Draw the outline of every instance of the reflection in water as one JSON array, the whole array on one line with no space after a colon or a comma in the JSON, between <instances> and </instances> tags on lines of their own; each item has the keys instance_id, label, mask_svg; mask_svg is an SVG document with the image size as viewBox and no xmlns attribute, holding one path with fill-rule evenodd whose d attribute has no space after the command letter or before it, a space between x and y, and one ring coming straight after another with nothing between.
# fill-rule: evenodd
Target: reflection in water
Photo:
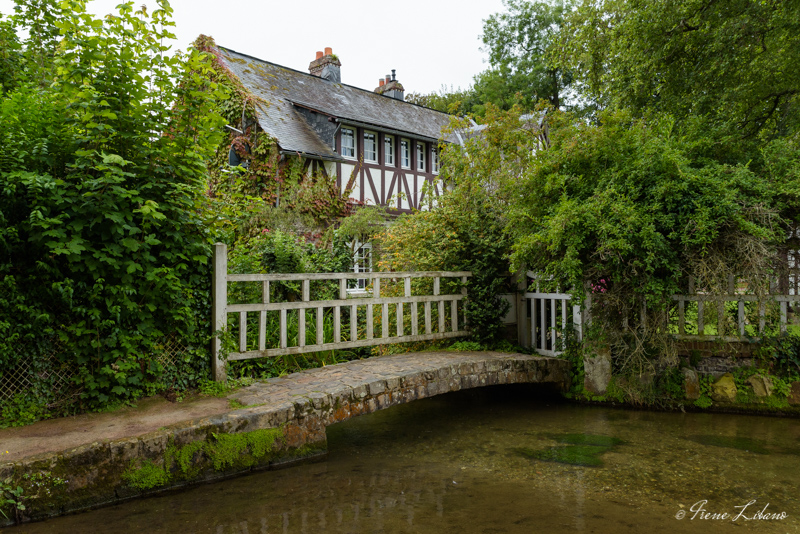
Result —
<instances>
[{"instance_id":1,"label":"reflection in water","mask_svg":"<svg viewBox=\"0 0 800 534\"><path fill-rule=\"evenodd\" d=\"M359 418L328 428L330 458L322 463L259 474L18 528L17 532L116 532L279 533L507 533L562 532L624 533L660 532L797 532L800 514L796 481L800 465L797 452L800 424L797 420L724 415L651 413L578 406L539 396L530 387L499 386L426 399ZM602 448L600 467L582 466L541 460L520 450L539 453L565 446ZM705 499L707 512L733 514L753 499L758 500L745 514L749 517L769 503L768 512L787 512L784 520L691 520L693 504ZM756 443L771 454L746 449ZM680 511L688 513L684 520L675 519Z\"/></svg>"}]
</instances>

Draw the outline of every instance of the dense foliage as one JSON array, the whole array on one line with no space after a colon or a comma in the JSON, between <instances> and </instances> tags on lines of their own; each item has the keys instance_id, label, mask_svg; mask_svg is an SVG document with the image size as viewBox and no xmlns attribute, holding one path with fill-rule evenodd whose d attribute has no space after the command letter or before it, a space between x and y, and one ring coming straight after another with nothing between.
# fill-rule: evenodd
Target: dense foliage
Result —
<instances>
[{"instance_id":1,"label":"dense foliage","mask_svg":"<svg viewBox=\"0 0 800 534\"><path fill-rule=\"evenodd\" d=\"M468 283L468 299L464 310L474 341L490 345L499 341L502 333L502 319L508 310L507 303L497 295L505 292L509 276L508 263L503 259L509 250L510 243L504 231L505 219L502 212L488 197L485 190L478 184L463 181L461 186L441 196L435 209L402 216L378 238L381 249L381 265L384 269L400 271L425 270L473 271ZM442 155L446 166L448 151L457 149L449 146ZM443 170L443 179L448 180L450 176Z\"/></svg>"},{"instance_id":2,"label":"dense foliage","mask_svg":"<svg viewBox=\"0 0 800 534\"><path fill-rule=\"evenodd\" d=\"M589 119L549 106L522 117L530 102L501 113L488 104L482 143L468 144L461 157L449 163L461 177L473 174L508 217L507 231L513 240L512 265L532 268L562 287L573 287L575 295L593 295L595 327L588 333L612 344L616 368L632 365L640 371L650 360L670 352L664 330L670 294L686 292L688 276L695 276L704 291L724 291L729 274L747 282L749 290L764 294L769 277L783 273L786 250L797 247L793 229L800 215L798 79L798 5L782 2L684 0L677 2L641 2L634 0L584 1L562 14L563 22L546 24L548 16L532 2L509 3L510 13L487 20L484 36L499 46L493 53L513 68L518 59L514 55L546 30L546 51L535 54L545 65L556 66L576 77L570 88L590 112ZM647 304L648 321L640 321L642 305ZM511 87L514 76L503 77ZM533 14L526 22L521 13Z\"/></svg>"},{"instance_id":3,"label":"dense foliage","mask_svg":"<svg viewBox=\"0 0 800 534\"><path fill-rule=\"evenodd\" d=\"M584 0L568 18L568 24L561 36L563 60L586 85L587 94L608 106L632 108L637 113L647 110L665 112L677 117L693 117L704 122L709 134L749 139L761 132L781 137L797 130L800 115L797 99L800 89L800 3L781 0L732 0L721 2L710 0L686 0L667 2L650 2L635 0ZM727 157L720 151L716 155L720 158Z\"/></svg>"},{"instance_id":4,"label":"dense foliage","mask_svg":"<svg viewBox=\"0 0 800 534\"><path fill-rule=\"evenodd\" d=\"M61 364L77 369L76 386L86 407L134 397L173 385L156 358L166 341L177 337L191 349L178 364L182 382L204 375L207 356L191 352L205 345L209 330L208 280L211 236L202 216L204 210L205 162L220 133L220 119L213 109L214 100L222 96L205 77L201 53L191 50L184 56L170 56L164 40L172 37L169 4L161 1L154 12L134 11L132 1L119 6L119 14L100 20L86 13L84 2L19 2L14 24L29 31L24 54L0 103L0 181L0 294L0 369L13 370L18 361L56 353ZM46 48L54 42L58 34L58 48ZM43 11L55 16L35 16Z\"/></svg>"}]
</instances>

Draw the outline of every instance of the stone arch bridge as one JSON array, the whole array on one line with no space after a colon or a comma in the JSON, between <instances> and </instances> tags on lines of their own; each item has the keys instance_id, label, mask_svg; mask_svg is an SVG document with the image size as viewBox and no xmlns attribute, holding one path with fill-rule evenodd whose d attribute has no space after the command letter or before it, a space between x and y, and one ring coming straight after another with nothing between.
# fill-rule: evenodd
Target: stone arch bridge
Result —
<instances>
[{"instance_id":1,"label":"stone arch bridge","mask_svg":"<svg viewBox=\"0 0 800 534\"><path fill-rule=\"evenodd\" d=\"M243 429L284 427L286 446L293 448L311 446L317 450L324 450L326 446L325 427L357 416L424 398L455 391L502 384L549 383L565 391L569 386L569 362L562 359L513 353L487 352L425 352L390 355L314 369L278 378L272 378L241 389L229 398L248 406L229 415L234 423L239 422Z\"/></svg>"},{"instance_id":2,"label":"stone arch bridge","mask_svg":"<svg viewBox=\"0 0 800 534\"><path fill-rule=\"evenodd\" d=\"M349 362L262 381L241 389L228 396L232 406L222 413L175 423L144 433L131 433L124 437L86 442L70 449L25 455L15 461L0 463L0 480L10 477L25 488L25 496L40 491L30 483L42 472L69 482L53 488L47 496L26 501L25 519L39 519L90 508L160 491L233 476L254 470L275 468L324 457L327 451L326 426L354 417L419 399L460 390L501 384L546 383L565 389L569 381L569 362L557 358L493 352L423 352L392 355ZM12 520L0 517L0 528Z\"/></svg>"}]
</instances>

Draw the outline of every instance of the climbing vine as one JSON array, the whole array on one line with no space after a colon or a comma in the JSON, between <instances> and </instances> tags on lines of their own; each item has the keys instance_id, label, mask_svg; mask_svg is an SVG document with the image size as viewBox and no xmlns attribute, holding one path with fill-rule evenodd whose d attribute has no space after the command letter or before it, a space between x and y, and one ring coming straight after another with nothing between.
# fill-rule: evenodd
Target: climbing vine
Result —
<instances>
[{"instance_id":1,"label":"climbing vine","mask_svg":"<svg viewBox=\"0 0 800 534\"><path fill-rule=\"evenodd\" d=\"M210 77L229 97L220 104L218 112L226 119L228 133L216 148L214 156L209 166L209 194L219 208L222 216L216 220L227 232L226 239L233 245L239 240L257 237L266 229L289 230L317 241L325 230L352 213L357 202L349 198L352 191L351 183L341 192L334 174L325 171L322 165L317 171L311 165L311 161L296 154L282 153L278 141L260 128L257 119L256 107L270 104L249 91L221 60L213 39L202 36L195 41L195 48L207 52ZM293 214L288 228L276 223L274 213L276 208Z\"/></svg>"}]
</instances>

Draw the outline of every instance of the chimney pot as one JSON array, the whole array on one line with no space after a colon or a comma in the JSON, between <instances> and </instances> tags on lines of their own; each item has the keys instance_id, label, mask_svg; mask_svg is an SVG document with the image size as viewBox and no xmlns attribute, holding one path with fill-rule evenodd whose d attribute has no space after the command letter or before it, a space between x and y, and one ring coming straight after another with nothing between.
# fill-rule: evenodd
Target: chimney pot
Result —
<instances>
[{"instance_id":1,"label":"chimney pot","mask_svg":"<svg viewBox=\"0 0 800 534\"><path fill-rule=\"evenodd\" d=\"M341 83L341 63L337 57L332 55L332 48L326 47L324 53L320 51L316 51L316 59L309 64L309 74L337 83Z\"/></svg>"},{"instance_id":2,"label":"chimney pot","mask_svg":"<svg viewBox=\"0 0 800 534\"><path fill-rule=\"evenodd\" d=\"M392 75L391 74L391 79L394 80L396 79L396 74L395 76L396 69L392 69L391 71Z\"/></svg>"},{"instance_id":3,"label":"chimney pot","mask_svg":"<svg viewBox=\"0 0 800 534\"><path fill-rule=\"evenodd\" d=\"M390 75L387 74L385 77L385 83L389 83L390 79L391 81Z\"/></svg>"},{"instance_id":4,"label":"chimney pot","mask_svg":"<svg viewBox=\"0 0 800 534\"><path fill-rule=\"evenodd\" d=\"M382 78L380 79L379 80L379 86L384 86L385 82L386 81Z\"/></svg>"}]
</instances>

